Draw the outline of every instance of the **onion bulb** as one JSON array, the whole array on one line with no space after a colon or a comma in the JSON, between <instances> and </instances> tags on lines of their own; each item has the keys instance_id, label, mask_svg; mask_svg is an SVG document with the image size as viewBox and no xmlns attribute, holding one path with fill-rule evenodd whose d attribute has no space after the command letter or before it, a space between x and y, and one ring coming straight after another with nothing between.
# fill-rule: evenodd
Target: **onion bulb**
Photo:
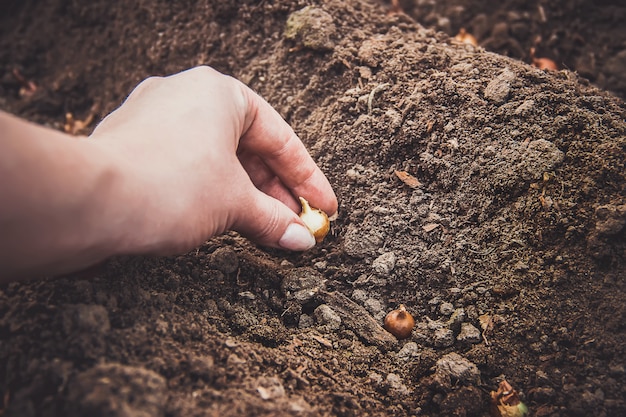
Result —
<instances>
[{"instance_id":1,"label":"onion bulb","mask_svg":"<svg viewBox=\"0 0 626 417\"><path fill-rule=\"evenodd\" d=\"M411 335L415 322L411 314L406 309L402 303L398 309L393 310L387 314L384 320L384 328L398 339L406 339Z\"/></svg>"},{"instance_id":2,"label":"onion bulb","mask_svg":"<svg viewBox=\"0 0 626 417\"><path fill-rule=\"evenodd\" d=\"M328 233L330 228L330 222L327 214L323 211L319 209L311 207L306 199L299 197L302 208L302 210L299 216L309 230L313 235L317 243L320 243Z\"/></svg>"}]
</instances>

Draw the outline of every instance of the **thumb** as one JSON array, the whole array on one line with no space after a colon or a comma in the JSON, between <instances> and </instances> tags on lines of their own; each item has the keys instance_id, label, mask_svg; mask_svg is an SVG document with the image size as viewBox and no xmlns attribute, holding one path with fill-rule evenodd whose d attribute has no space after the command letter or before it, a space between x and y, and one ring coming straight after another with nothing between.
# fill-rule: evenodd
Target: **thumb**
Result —
<instances>
[{"instance_id":1,"label":"thumb","mask_svg":"<svg viewBox=\"0 0 626 417\"><path fill-rule=\"evenodd\" d=\"M237 215L233 229L257 243L262 245L281 248L296 251L303 251L312 248L316 243L313 235L294 212L280 201L254 188L251 194L247 199L249 204L240 206L240 211Z\"/></svg>"}]
</instances>

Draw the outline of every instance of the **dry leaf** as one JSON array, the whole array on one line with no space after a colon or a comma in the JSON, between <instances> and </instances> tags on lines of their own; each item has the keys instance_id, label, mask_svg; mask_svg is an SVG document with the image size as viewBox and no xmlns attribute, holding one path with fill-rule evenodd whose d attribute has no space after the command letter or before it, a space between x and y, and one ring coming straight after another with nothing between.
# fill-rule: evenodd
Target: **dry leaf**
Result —
<instances>
[{"instance_id":1,"label":"dry leaf","mask_svg":"<svg viewBox=\"0 0 626 417\"><path fill-rule=\"evenodd\" d=\"M331 342L327 339L323 338L323 337L312 334L311 337L325 347L331 349L333 348L332 342Z\"/></svg>"},{"instance_id":2,"label":"dry leaf","mask_svg":"<svg viewBox=\"0 0 626 417\"><path fill-rule=\"evenodd\" d=\"M487 338L487 334L491 332L493 330L494 324L493 317L488 314L484 314L478 317L478 318L482 331L482 337L486 345L487 345L491 344Z\"/></svg>"},{"instance_id":3,"label":"dry leaf","mask_svg":"<svg viewBox=\"0 0 626 417\"><path fill-rule=\"evenodd\" d=\"M436 223L428 223L430 224L423 225L422 228L425 232L430 232L440 226L440 224Z\"/></svg>"},{"instance_id":4,"label":"dry leaf","mask_svg":"<svg viewBox=\"0 0 626 417\"><path fill-rule=\"evenodd\" d=\"M491 315L488 314L484 314L478 317L478 319L481 327L484 332L488 332L492 330L493 328L493 319Z\"/></svg>"},{"instance_id":5,"label":"dry leaf","mask_svg":"<svg viewBox=\"0 0 626 417\"><path fill-rule=\"evenodd\" d=\"M418 179L413 176L405 171L401 171L395 170L394 172L397 177L405 184L412 188L418 188L422 186Z\"/></svg>"}]
</instances>

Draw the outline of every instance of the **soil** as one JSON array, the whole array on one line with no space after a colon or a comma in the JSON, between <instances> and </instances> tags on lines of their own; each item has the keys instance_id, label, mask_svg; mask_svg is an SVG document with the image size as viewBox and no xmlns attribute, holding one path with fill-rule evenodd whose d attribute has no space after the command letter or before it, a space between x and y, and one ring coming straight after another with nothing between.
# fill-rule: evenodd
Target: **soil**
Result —
<instances>
[{"instance_id":1,"label":"soil","mask_svg":"<svg viewBox=\"0 0 626 417\"><path fill-rule=\"evenodd\" d=\"M126 2L49 0L3 3L0 26L0 108L61 130L68 112L81 121L93 112L97 120L118 106L137 83L149 75L165 75L203 63L242 79L270 102L295 129L336 189L341 211L324 243L301 255L258 247L233 232L214 238L190 253L170 258L124 257L81 273L23 284L10 284L0 289L0 395L4 416L180 416L305 415L494 416L489 395L505 379L518 391L531 416L626 416L626 122L626 106L617 87L608 93L568 69L546 72L514 58L455 41L445 33L423 27L409 15L435 2L415 2L402 13L389 13L389 4L362 0ZM550 58L566 63L581 51L603 52L597 68L608 84L606 63L623 53L624 43L603 44L604 36L586 37L617 15L609 2L571 2L586 12L571 22L583 40L571 37L573 28L557 24L576 8L566 1L550 2L550 9L564 12L542 23L519 2L510 0L495 9L529 17L528 41L540 27L544 45L562 52ZM382 328L383 317L403 303L417 324L409 339L397 340ZM471 32L477 28L449 14L451 35L462 24ZM552 31L575 43L571 50L546 35ZM607 24L605 36L614 36L618 29Z\"/></svg>"}]
</instances>

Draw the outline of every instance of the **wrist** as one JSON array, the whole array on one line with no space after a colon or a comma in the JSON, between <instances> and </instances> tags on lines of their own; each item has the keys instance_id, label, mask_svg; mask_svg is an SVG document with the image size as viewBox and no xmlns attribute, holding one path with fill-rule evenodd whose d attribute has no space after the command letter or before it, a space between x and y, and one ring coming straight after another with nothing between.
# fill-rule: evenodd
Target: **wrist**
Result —
<instances>
[{"instance_id":1,"label":"wrist","mask_svg":"<svg viewBox=\"0 0 626 417\"><path fill-rule=\"evenodd\" d=\"M139 173L131 159L125 156L121 149L115 147L113 143L104 138L100 139L89 138L87 141L98 158L97 166L98 176L94 189L93 198L87 200L85 208L90 220L87 229L91 231L93 245L103 258L119 255L125 255L143 253L149 244L145 239L145 231L150 228L146 225L148 219L143 209L147 198L146 191L149 187L141 182Z\"/></svg>"}]
</instances>

